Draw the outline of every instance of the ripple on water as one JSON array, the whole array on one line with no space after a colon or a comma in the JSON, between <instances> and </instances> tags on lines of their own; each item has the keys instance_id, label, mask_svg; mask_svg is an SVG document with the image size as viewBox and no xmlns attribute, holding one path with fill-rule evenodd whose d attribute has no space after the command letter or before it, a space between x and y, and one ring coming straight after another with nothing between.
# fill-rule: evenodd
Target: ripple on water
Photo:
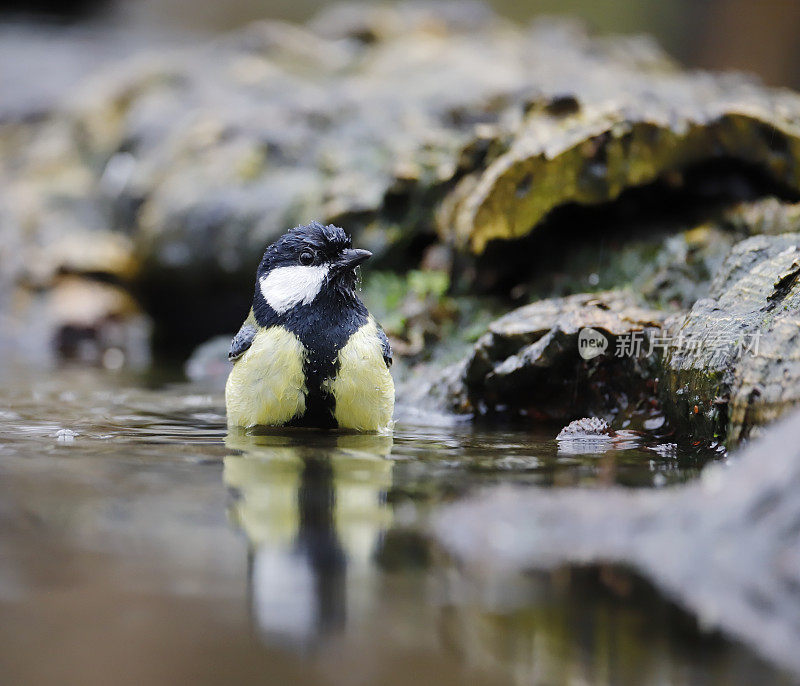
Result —
<instances>
[{"instance_id":1,"label":"ripple on water","mask_svg":"<svg viewBox=\"0 0 800 686\"><path fill-rule=\"evenodd\" d=\"M763 682L775 674L742 647L717 639L710 641L647 583L624 569L568 568L537 575L468 572L446 556L428 534L426 522L438 506L480 489L537 486L600 488L612 483L662 487L693 478L709 455L684 455L678 450L653 450L640 442L596 454L561 453L554 439L557 428L506 427L496 430L442 420L416 425L407 413L392 437L309 432L227 432L222 395L207 394L189 383L152 388L121 375L72 371L5 384L0 390L0 556L11 563L0 570L0 632L0 664L11 654L32 673L42 664L88 678L94 662L64 663L66 647L76 645L117 657L119 664L132 668L132 656L146 654L169 665L170 674L186 674L183 655L220 660L226 646L236 646L237 667L264 672L292 665L291 683L316 683L315 673L337 673L342 684L397 664L395 673L424 674L443 684L455 674L467 681L509 684L564 682L579 673L586 682L606 681L608 664L626 665L631 650L637 655L636 668L619 668L614 683L682 683L681 674L724 673L730 684ZM46 624L48 649L45 655L21 642L20 636L40 636ZM98 615L104 617L102 633L96 630ZM14 610L1 602L12 597Z\"/></svg>"}]
</instances>

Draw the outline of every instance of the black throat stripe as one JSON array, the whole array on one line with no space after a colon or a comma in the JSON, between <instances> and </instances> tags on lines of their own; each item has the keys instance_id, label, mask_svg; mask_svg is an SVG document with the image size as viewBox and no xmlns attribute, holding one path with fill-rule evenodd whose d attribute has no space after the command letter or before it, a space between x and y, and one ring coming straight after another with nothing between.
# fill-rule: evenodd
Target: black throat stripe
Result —
<instances>
[{"instance_id":1,"label":"black throat stripe","mask_svg":"<svg viewBox=\"0 0 800 686\"><path fill-rule=\"evenodd\" d=\"M257 290L253 306L254 314L259 324L264 327L279 325L296 335L308 352L303 366L307 391L304 414L292 420L286 425L332 429L337 427L335 416L335 398L325 387L325 382L338 374L338 354L353 334L368 321L368 313L362 302L353 294L334 288L324 288L312 303L295 307L279 316L266 302Z\"/></svg>"}]
</instances>

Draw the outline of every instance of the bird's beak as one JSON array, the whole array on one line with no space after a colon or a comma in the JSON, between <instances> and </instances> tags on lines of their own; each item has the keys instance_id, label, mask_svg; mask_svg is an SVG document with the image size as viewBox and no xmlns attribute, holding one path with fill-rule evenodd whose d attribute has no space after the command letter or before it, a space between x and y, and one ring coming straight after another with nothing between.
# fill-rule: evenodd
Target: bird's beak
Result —
<instances>
[{"instance_id":1,"label":"bird's beak","mask_svg":"<svg viewBox=\"0 0 800 686\"><path fill-rule=\"evenodd\" d=\"M341 269L351 268L349 269L354 269L373 255L370 251L361 249L345 249L342 253L340 258L335 265Z\"/></svg>"}]
</instances>

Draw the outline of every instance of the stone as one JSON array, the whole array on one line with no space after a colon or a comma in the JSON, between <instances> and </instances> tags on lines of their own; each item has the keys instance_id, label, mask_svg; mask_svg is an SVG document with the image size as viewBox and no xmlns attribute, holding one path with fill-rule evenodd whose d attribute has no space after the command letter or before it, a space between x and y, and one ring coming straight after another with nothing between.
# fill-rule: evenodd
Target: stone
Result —
<instances>
[{"instance_id":1,"label":"stone","mask_svg":"<svg viewBox=\"0 0 800 686\"><path fill-rule=\"evenodd\" d=\"M142 369L149 365L151 358L151 346L152 322L127 290L115 284L76 274L58 276L47 288L32 290L20 288L13 294L11 310L5 314L3 330L0 334L0 349L8 360L33 362L50 366L64 361L105 367L113 371L121 368Z\"/></svg>"},{"instance_id":2,"label":"stone","mask_svg":"<svg viewBox=\"0 0 800 686\"><path fill-rule=\"evenodd\" d=\"M614 49L568 30L539 25L533 29L534 41L528 45L529 85L540 95L511 126L500 126L486 146L493 151L484 162L460 180L446 211L439 219L443 238L480 255L490 242L514 240L529 234L555 209L569 205L598 206L616 200L627 190L666 180L674 186L681 186L684 172L715 162L748 166L767 177L775 189L784 188L796 195L800 188L797 160L800 153L800 96L787 90L767 89L740 75L681 72L651 45L645 46L644 59L633 59L633 53L643 44L621 41Z\"/></svg>"},{"instance_id":3,"label":"stone","mask_svg":"<svg viewBox=\"0 0 800 686\"><path fill-rule=\"evenodd\" d=\"M530 488L523 490L510 487L439 509L431 526L438 541L464 565L478 565L485 575L493 570L551 568L565 564L618 563L633 567L698 617L701 626L719 629L759 650L763 654L800 676L800 656L796 648L800 640L800 524L800 413L794 412L727 461L706 467L698 480L688 485L654 491L617 488L595 490Z\"/></svg>"},{"instance_id":4,"label":"stone","mask_svg":"<svg viewBox=\"0 0 800 686\"><path fill-rule=\"evenodd\" d=\"M452 409L487 414L525 415L533 418L566 421L582 416L595 415L602 419L610 419L643 403L649 407L653 394L651 369L656 357L641 356L617 355L617 340L635 332L645 341L648 334L662 328L668 313L643 307L631 293L622 290L541 300L514 310L493 322L465 360L460 387L450 394ZM598 354L593 350L591 358L581 352L586 332L606 347Z\"/></svg>"},{"instance_id":5,"label":"stone","mask_svg":"<svg viewBox=\"0 0 800 686\"><path fill-rule=\"evenodd\" d=\"M594 417L586 417L571 422L559 432L556 439L560 440L589 437L611 436L611 431L607 421Z\"/></svg>"}]
</instances>

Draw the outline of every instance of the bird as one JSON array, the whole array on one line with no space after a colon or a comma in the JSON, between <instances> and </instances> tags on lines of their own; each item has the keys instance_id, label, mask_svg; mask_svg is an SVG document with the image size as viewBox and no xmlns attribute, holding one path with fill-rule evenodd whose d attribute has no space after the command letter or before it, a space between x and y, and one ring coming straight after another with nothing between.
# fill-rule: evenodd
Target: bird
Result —
<instances>
[{"instance_id":1,"label":"bird","mask_svg":"<svg viewBox=\"0 0 800 686\"><path fill-rule=\"evenodd\" d=\"M352 239L341 227L314 222L290 229L267 248L257 269L253 300L249 314L232 341L228 356L233 363L226 383L225 394L228 425L247 429L255 427L294 427L365 432L391 432L395 396L391 372L392 352L387 336L357 295L358 267L373 254L366 250L352 248Z\"/></svg>"}]
</instances>

